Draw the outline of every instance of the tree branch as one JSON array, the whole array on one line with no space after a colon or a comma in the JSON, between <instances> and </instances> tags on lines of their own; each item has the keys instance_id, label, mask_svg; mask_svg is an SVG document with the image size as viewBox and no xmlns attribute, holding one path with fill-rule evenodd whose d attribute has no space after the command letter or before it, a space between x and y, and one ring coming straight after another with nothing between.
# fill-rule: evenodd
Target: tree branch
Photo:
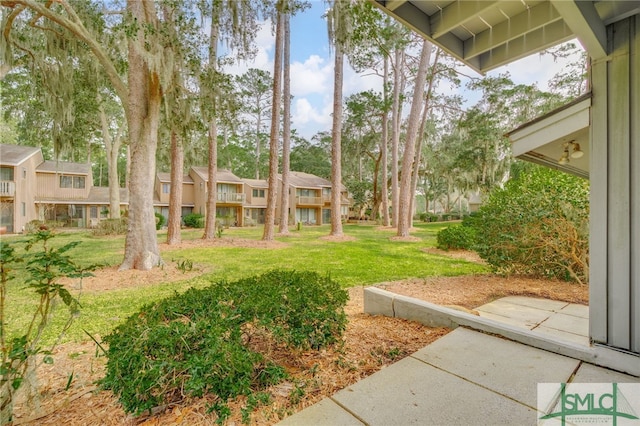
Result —
<instances>
[{"instance_id":1,"label":"tree branch","mask_svg":"<svg viewBox=\"0 0 640 426\"><path fill-rule=\"evenodd\" d=\"M34 0L0 0L0 4L7 7L13 7L10 5L17 5L30 9L36 13L54 22L71 32L81 40L86 43L98 61L103 67L116 92L121 100L124 109L128 111L128 91L124 82L120 77L113 62L100 44L84 26L72 6L63 0L59 0L60 4L64 7L65 11L70 15L71 19L51 10L46 6Z\"/></svg>"}]
</instances>

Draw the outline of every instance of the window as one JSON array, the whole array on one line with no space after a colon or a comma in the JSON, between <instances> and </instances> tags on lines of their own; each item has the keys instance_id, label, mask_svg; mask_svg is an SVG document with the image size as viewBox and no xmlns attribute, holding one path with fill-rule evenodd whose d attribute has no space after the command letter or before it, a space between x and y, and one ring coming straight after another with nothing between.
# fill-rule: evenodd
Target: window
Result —
<instances>
[{"instance_id":1,"label":"window","mask_svg":"<svg viewBox=\"0 0 640 426\"><path fill-rule=\"evenodd\" d=\"M80 189L84 189L85 187L85 177L79 176L75 176L77 177L73 177L73 188Z\"/></svg>"},{"instance_id":2,"label":"window","mask_svg":"<svg viewBox=\"0 0 640 426\"><path fill-rule=\"evenodd\" d=\"M21 213L23 217L26 216L26 204L27 203L23 202L21 204Z\"/></svg>"},{"instance_id":3,"label":"window","mask_svg":"<svg viewBox=\"0 0 640 426\"><path fill-rule=\"evenodd\" d=\"M96 206L91 206L90 209L90 218L93 219L97 219L98 217L98 207Z\"/></svg>"},{"instance_id":4,"label":"window","mask_svg":"<svg viewBox=\"0 0 640 426\"><path fill-rule=\"evenodd\" d=\"M168 183L163 183L162 186L162 193L165 194L169 194L170 192L170 184Z\"/></svg>"},{"instance_id":5,"label":"window","mask_svg":"<svg viewBox=\"0 0 640 426\"><path fill-rule=\"evenodd\" d=\"M66 188L85 189L85 176L60 176L60 188Z\"/></svg>"},{"instance_id":6,"label":"window","mask_svg":"<svg viewBox=\"0 0 640 426\"><path fill-rule=\"evenodd\" d=\"M299 189L301 188L297 189L297 196L304 197L315 197L316 195L316 191L312 189Z\"/></svg>"},{"instance_id":7,"label":"window","mask_svg":"<svg viewBox=\"0 0 640 426\"><path fill-rule=\"evenodd\" d=\"M217 192L220 193L236 193L237 189L236 185L231 184L219 183L217 185Z\"/></svg>"},{"instance_id":8,"label":"window","mask_svg":"<svg viewBox=\"0 0 640 426\"><path fill-rule=\"evenodd\" d=\"M253 189L252 192L253 197L260 198L264 198L265 196L265 190L263 189Z\"/></svg>"},{"instance_id":9,"label":"window","mask_svg":"<svg viewBox=\"0 0 640 426\"><path fill-rule=\"evenodd\" d=\"M314 209L300 208L296 209L296 221L299 222L310 224L316 224L316 210Z\"/></svg>"},{"instance_id":10,"label":"window","mask_svg":"<svg viewBox=\"0 0 640 426\"><path fill-rule=\"evenodd\" d=\"M71 188L73 183L73 180L71 176L60 176L60 188Z\"/></svg>"},{"instance_id":11,"label":"window","mask_svg":"<svg viewBox=\"0 0 640 426\"><path fill-rule=\"evenodd\" d=\"M14 175L14 168L12 167L0 167L0 181L13 181Z\"/></svg>"}]
</instances>

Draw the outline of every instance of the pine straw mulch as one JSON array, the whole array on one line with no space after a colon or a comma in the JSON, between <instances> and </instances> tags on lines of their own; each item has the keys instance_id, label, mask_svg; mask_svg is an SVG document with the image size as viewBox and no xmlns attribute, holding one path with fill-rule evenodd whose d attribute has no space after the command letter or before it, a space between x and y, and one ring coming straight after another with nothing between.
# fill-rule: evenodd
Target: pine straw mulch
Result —
<instances>
[{"instance_id":1,"label":"pine straw mulch","mask_svg":"<svg viewBox=\"0 0 640 426\"><path fill-rule=\"evenodd\" d=\"M270 357L286 366L289 376L288 380L265 390L272 395L270 402L253 410L250 424L264 425L273 424L285 417L317 402L425 346L447 333L448 329L428 327L401 319L365 315L363 311L363 287L349 289L350 299L346 308L349 321L342 346L323 350L292 353L278 348L270 348ZM64 344L56 350L54 365L43 365L38 372L40 408L36 410L18 402L15 408L15 425L147 425L215 425L215 415L208 413L208 407L216 401L213 397L186 398L170 406L157 408L156 412L135 418L124 412L111 392L99 390L94 382L103 376L106 359L98 354L95 343ZM380 288L444 305L456 305L471 309L506 295L523 295L588 304L588 287L561 282L524 278L481 275L473 276L415 279L378 284ZM138 286L142 282L134 277L142 273L135 271L116 272L114 268L107 268L83 283L83 291L108 291L129 286L132 280ZM247 400L241 397L231 403L232 416L225 422L230 425L242 425L242 410ZM168 270L163 272L155 272L156 278L146 275L145 285L172 279L185 279L184 275L177 271ZM433 253L473 259L473 255L466 252L437 252ZM73 377L67 389L70 373Z\"/></svg>"}]
</instances>

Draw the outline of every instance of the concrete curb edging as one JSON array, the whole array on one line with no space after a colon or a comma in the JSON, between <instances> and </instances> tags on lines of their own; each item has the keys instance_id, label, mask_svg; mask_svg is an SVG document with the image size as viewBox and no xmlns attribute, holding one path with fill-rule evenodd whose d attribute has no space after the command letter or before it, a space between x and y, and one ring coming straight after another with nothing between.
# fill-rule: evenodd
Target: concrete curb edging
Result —
<instances>
[{"instance_id":1,"label":"concrete curb edging","mask_svg":"<svg viewBox=\"0 0 640 426\"><path fill-rule=\"evenodd\" d=\"M376 287L369 287L364 289L364 312L373 315L381 315L415 321L428 326L455 328L462 326L488 333L496 334L517 342L604 367L609 368L640 377L640 356L614 350L609 348L598 346L587 347L568 342L532 331L516 327L490 319L477 316L410 297L396 294Z\"/></svg>"}]
</instances>

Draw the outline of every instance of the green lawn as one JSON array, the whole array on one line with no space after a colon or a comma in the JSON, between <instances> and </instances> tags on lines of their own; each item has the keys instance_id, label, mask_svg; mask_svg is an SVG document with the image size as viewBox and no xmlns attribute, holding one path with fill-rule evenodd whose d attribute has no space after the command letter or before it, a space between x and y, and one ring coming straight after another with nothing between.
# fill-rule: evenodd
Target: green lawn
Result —
<instances>
[{"instance_id":1,"label":"green lawn","mask_svg":"<svg viewBox=\"0 0 640 426\"><path fill-rule=\"evenodd\" d=\"M82 306L81 314L67 335L67 340L81 341L87 339L84 329L94 335L104 335L143 305L191 287L202 287L213 281L225 279L230 281L276 268L289 268L299 270L310 270L329 274L344 287L361 286L413 277L446 276L487 273L487 269L480 265L447 257L425 253L423 249L436 246L436 233L446 224L416 223L413 235L421 240L413 242L389 240L395 233L391 231L382 231L372 226L344 225L344 234L355 237L355 241L333 242L318 239L329 234L329 226L303 227L301 231L292 231L291 236L275 238L286 244L281 248L201 247L163 251L163 260L169 264L187 259L192 261L196 269L209 271L196 278L172 283L163 283L138 289L126 289L96 294L84 293L79 296ZM71 241L81 241L80 245L70 252L80 264L100 263L106 265L117 265L123 258L124 237L93 237L88 232L62 233L51 242L61 245ZM11 284L7 307L10 329L14 332L25 326L35 297L19 282L25 271L18 271L16 280ZM261 239L262 227L229 229L224 230L223 238ZM201 238L202 230L184 230L183 240ZM166 234L159 232L159 242L165 241ZM53 333L47 333L48 340L53 339ZM20 239L12 236L5 241Z\"/></svg>"}]
</instances>

